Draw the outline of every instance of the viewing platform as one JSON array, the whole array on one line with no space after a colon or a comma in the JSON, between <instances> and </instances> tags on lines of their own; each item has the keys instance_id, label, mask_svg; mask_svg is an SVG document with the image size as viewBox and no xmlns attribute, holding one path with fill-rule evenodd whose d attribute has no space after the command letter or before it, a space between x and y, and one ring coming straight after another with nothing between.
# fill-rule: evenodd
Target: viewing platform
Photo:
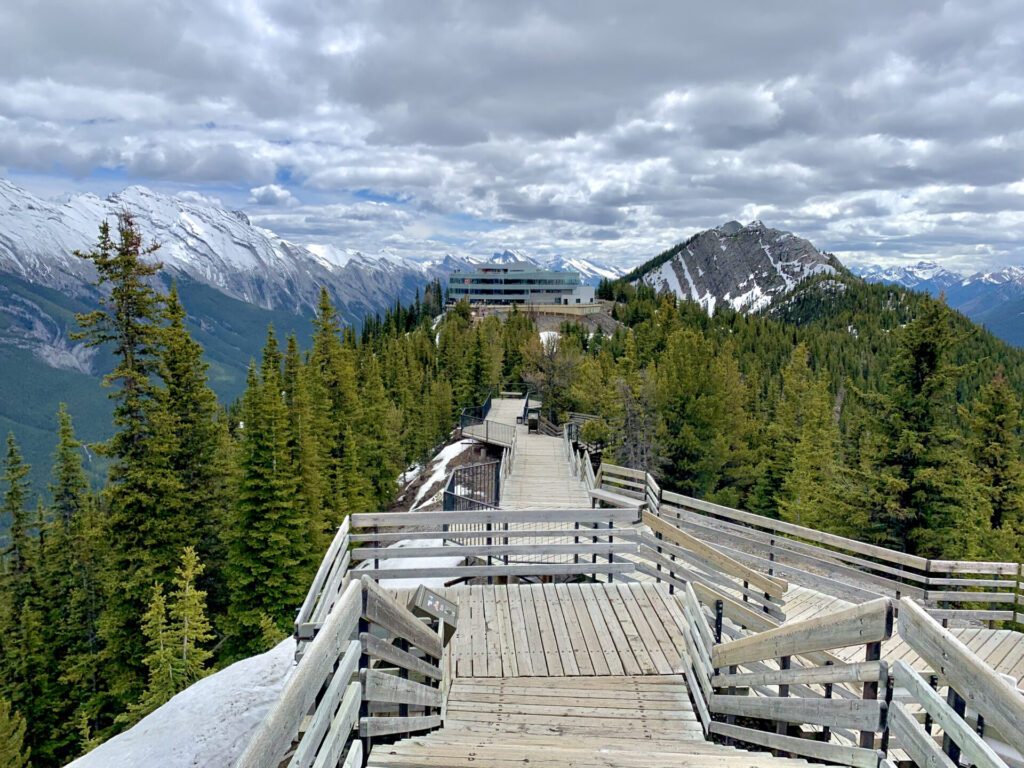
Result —
<instances>
[{"instance_id":1,"label":"viewing platform","mask_svg":"<svg viewBox=\"0 0 1024 768\"><path fill-rule=\"evenodd\" d=\"M752 768L821 762L863 768L955 768L960 761L984 768L1024 767L1024 635L993 623L1024 619L1020 570L1015 564L926 560L664 491L649 473L595 461L568 439L529 432L524 422L527 400L497 398L461 433L501 449L499 505L481 501L466 489L459 510L352 514L338 532L297 616L298 665L279 701L257 729L235 766L501 767L539 765L631 768L716 765Z\"/></svg>"}]
</instances>

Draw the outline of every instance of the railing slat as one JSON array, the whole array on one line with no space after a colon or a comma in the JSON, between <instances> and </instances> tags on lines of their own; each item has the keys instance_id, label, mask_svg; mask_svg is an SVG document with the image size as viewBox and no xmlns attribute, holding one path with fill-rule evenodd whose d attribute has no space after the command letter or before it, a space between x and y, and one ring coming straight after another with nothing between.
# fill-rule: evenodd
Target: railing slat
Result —
<instances>
[{"instance_id":1,"label":"railing slat","mask_svg":"<svg viewBox=\"0 0 1024 768\"><path fill-rule=\"evenodd\" d=\"M882 598L867 603L805 621L780 627L716 646L713 653L713 667L720 668L741 664L748 661L757 661L882 641L892 636L894 607L889 599Z\"/></svg>"},{"instance_id":2,"label":"railing slat","mask_svg":"<svg viewBox=\"0 0 1024 768\"><path fill-rule=\"evenodd\" d=\"M361 580L364 589L362 617L383 627L394 634L407 640L418 648L434 658L440 658L443 648L441 638L430 630L413 614L399 603L370 578L364 575Z\"/></svg>"},{"instance_id":3,"label":"railing slat","mask_svg":"<svg viewBox=\"0 0 1024 768\"><path fill-rule=\"evenodd\" d=\"M992 727L1008 742L1015 745L1024 745L1024 697L947 630L941 626L919 606L905 597L900 603L899 627L901 636L950 686L966 700L967 705L984 716L987 728Z\"/></svg>"}]
</instances>

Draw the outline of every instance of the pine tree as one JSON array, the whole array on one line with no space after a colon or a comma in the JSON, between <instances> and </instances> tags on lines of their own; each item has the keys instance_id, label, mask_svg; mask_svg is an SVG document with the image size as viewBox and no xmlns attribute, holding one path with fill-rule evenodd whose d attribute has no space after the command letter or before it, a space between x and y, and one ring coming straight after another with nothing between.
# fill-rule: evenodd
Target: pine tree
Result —
<instances>
[{"instance_id":1,"label":"pine tree","mask_svg":"<svg viewBox=\"0 0 1024 768\"><path fill-rule=\"evenodd\" d=\"M257 376L255 364L251 365L242 409L243 417L240 478L228 543L228 580L230 597L228 624L234 634L227 643L228 656L239 657L263 650L261 623L268 619L285 631L304 595L307 571L311 570L312 558L308 540L308 523L296 501L298 481L288 445L290 437L287 406L284 400L276 341L270 330L261 368L263 377Z\"/></svg>"},{"instance_id":2,"label":"pine tree","mask_svg":"<svg viewBox=\"0 0 1024 768\"><path fill-rule=\"evenodd\" d=\"M1021 405L1006 376L1004 368L1000 365L989 384L983 387L972 411L961 411L971 431L968 446L973 463L979 470L983 487L991 508L992 539L988 547L989 554L999 559L1009 558L1018 561L1024 556L1024 464L1022 460L1021 427Z\"/></svg>"},{"instance_id":3,"label":"pine tree","mask_svg":"<svg viewBox=\"0 0 1024 768\"><path fill-rule=\"evenodd\" d=\"M74 335L91 347L110 345L116 361L115 369L103 378L105 386L118 386L110 395L115 401L114 418L115 434L102 450L111 460L107 489L109 540L107 566L118 587L106 590L108 602L100 622L107 655L104 671L118 708L137 698L144 682L143 649L138 623L147 603L152 582L167 577L189 533L179 505L181 486L170 461L175 448L173 420L164 407L157 378L161 365L160 354L166 338L163 328L163 300L149 283L163 265L146 261L159 247L155 245L143 247L142 236L129 213L118 216L118 238L112 240L107 222L102 223L98 243L90 253L75 252L78 257L92 261L98 272L97 287L106 294L99 310L77 317L83 332Z\"/></svg>"},{"instance_id":4,"label":"pine tree","mask_svg":"<svg viewBox=\"0 0 1024 768\"><path fill-rule=\"evenodd\" d=\"M166 413L171 436L169 470L180 489L175 498L163 500L166 506L174 505L178 520L170 524L181 528L180 545L195 547L200 558L206 565L203 588L218 597L213 604L221 610L225 607L223 573L226 556L220 534L226 522L232 489L230 459L227 453L226 424L220 416L215 394L208 386L207 364L202 358L203 349L192 338L185 325L185 311L179 299L176 285L172 284L164 312L167 322L160 354L161 372L166 388L160 394L161 406Z\"/></svg>"},{"instance_id":5,"label":"pine tree","mask_svg":"<svg viewBox=\"0 0 1024 768\"><path fill-rule=\"evenodd\" d=\"M959 341L952 324L952 314L942 301L927 300L921 313L897 333L898 346L886 377L885 394L863 397L875 409L878 453L870 462L871 472L865 479L866 487L874 489L864 503L871 510L875 540L922 556L967 559L977 557L992 516L975 469L966 458L952 423L954 390L965 369L950 362L951 351Z\"/></svg>"},{"instance_id":6,"label":"pine tree","mask_svg":"<svg viewBox=\"0 0 1024 768\"><path fill-rule=\"evenodd\" d=\"M0 508L0 516L10 521L9 544L2 552L4 564L17 598L24 601L29 595L33 586L28 580L27 575L31 564L30 519L26 506L29 494L29 483L27 477L32 467L24 462L12 431L7 438L3 467L4 473L0 481L4 488L3 495L3 504Z\"/></svg>"},{"instance_id":7,"label":"pine tree","mask_svg":"<svg viewBox=\"0 0 1024 768\"><path fill-rule=\"evenodd\" d=\"M30 768L30 757L31 751L24 744L26 729L26 722L24 718L12 710L10 702L0 699L0 764L6 768Z\"/></svg>"},{"instance_id":8,"label":"pine tree","mask_svg":"<svg viewBox=\"0 0 1024 768\"><path fill-rule=\"evenodd\" d=\"M148 684L140 700L117 718L123 725L131 725L207 674L206 663L213 654L202 646L212 639L211 626L206 617L205 592L196 588L196 581L204 569L195 550L189 547L184 550L174 581L174 590L167 599L160 584L154 584L151 601L141 624L148 651L145 661L148 671Z\"/></svg>"}]
</instances>

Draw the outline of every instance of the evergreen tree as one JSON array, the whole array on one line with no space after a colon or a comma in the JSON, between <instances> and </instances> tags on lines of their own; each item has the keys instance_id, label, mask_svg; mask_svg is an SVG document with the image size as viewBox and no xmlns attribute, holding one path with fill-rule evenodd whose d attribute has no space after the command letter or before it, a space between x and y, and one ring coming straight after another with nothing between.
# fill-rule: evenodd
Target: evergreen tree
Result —
<instances>
[{"instance_id":1,"label":"evergreen tree","mask_svg":"<svg viewBox=\"0 0 1024 768\"><path fill-rule=\"evenodd\" d=\"M1000 365L989 384L983 387L972 411L963 413L970 430L968 445L971 458L981 475L981 482L991 509L990 523L993 534L987 553L999 559L1011 559L1019 561L1024 554L1024 462L1022 458L1020 403L1005 374L1005 370Z\"/></svg>"},{"instance_id":2,"label":"evergreen tree","mask_svg":"<svg viewBox=\"0 0 1024 768\"><path fill-rule=\"evenodd\" d=\"M159 246L143 246L141 234L129 213L118 216L118 237L112 240L107 222L102 223L97 244L91 252L75 254L93 262L98 274L97 287L105 293L101 309L77 317L83 332L74 335L91 347L110 345L116 361L115 369L103 378L105 386L118 386L110 396L115 400L114 421L116 432L102 451L112 459L105 493L108 501L108 570L118 587L106 590L108 602L100 622L107 656L103 669L118 709L137 698L144 682L143 655L139 622L148 601L150 584L169 575L177 555L188 539L187 520L177 502L183 489L170 464L175 445L172 418L165 409L157 376L160 372L162 347L166 337L162 326L164 301L149 283L163 265L146 262Z\"/></svg>"},{"instance_id":3,"label":"evergreen tree","mask_svg":"<svg viewBox=\"0 0 1024 768\"><path fill-rule=\"evenodd\" d=\"M30 756L31 750L25 746L24 741L26 730L26 722L24 718L12 710L10 702L0 699L0 764L6 768L30 768Z\"/></svg>"},{"instance_id":4,"label":"evergreen tree","mask_svg":"<svg viewBox=\"0 0 1024 768\"><path fill-rule=\"evenodd\" d=\"M923 556L968 559L978 556L992 515L974 467L967 460L952 421L955 388L965 369L950 362L951 353L958 340L951 313L942 301L927 301L921 314L898 332L898 346L886 378L886 394L864 397L877 415L874 426L879 437L877 454L870 462L871 472L863 479L870 492L864 503L871 511L877 541Z\"/></svg>"}]
</instances>

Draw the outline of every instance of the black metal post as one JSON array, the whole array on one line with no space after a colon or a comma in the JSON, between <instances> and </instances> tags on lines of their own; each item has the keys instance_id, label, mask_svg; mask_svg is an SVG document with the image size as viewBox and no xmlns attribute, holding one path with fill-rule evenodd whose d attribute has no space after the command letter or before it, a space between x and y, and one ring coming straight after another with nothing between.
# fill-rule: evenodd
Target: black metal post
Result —
<instances>
[{"instance_id":1,"label":"black metal post","mask_svg":"<svg viewBox=\"0 0 1024 768\"><path fill-rule=\"evenodd\" d=\"M871 643L866 644L866 648L865 661L879 661L881 654L881 642L876 641ZM878 682L865 682L863 685L863 693L862 698L865 700L876 700L878 693ZM873 731L861 731L859 745L863 748L870 749L874 749L874 743L875 737Z\"/></svg>"},{"instance_id":2,"label":"black metal post","mask_svg":"<svg viewBox=\"0 0 1024 768\"><path fill-rule=\"evenodd\" d=\"M957 716L963 719L965 713L966 705L965 701L951 686L948 691L947 702ZM959 746L946 734L943 735L943 751L950 759L954 765L959 765L959 761L961 750Z\"/></svg>"}]
</instances>

